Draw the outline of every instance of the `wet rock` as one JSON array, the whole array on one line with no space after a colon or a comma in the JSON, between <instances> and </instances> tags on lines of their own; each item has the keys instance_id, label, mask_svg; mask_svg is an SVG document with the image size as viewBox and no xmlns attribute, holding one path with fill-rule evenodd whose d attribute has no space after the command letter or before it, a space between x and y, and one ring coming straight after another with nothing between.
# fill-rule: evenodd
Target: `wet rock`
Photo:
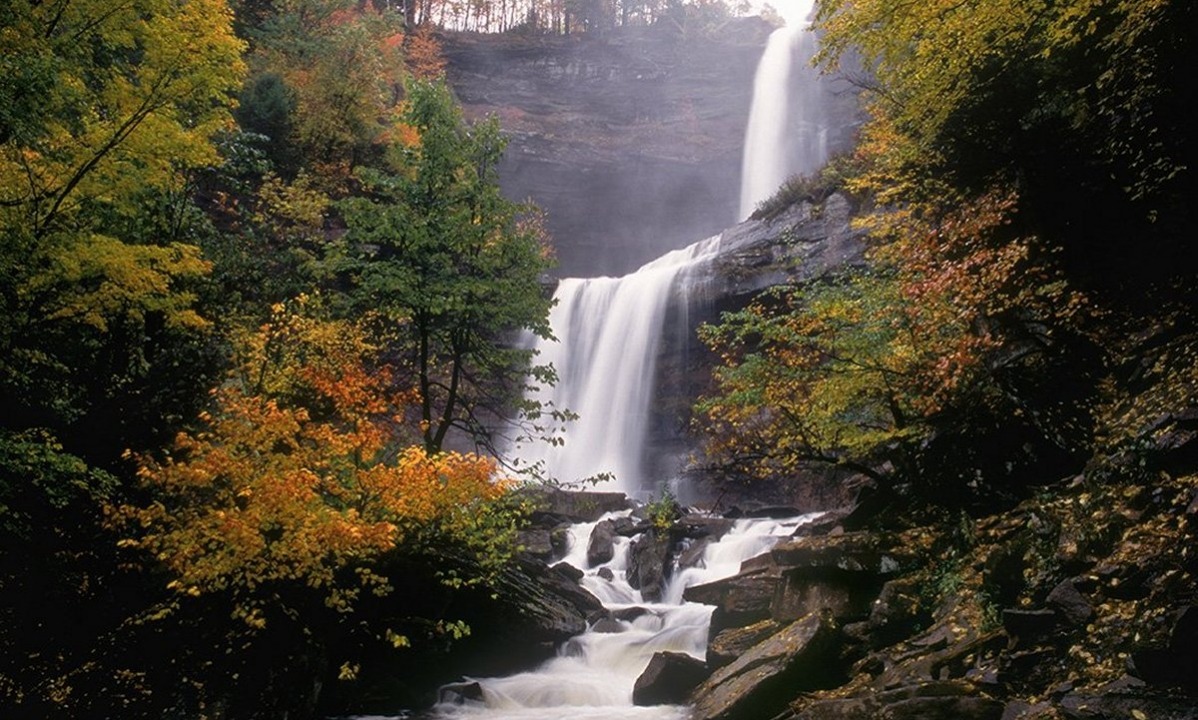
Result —
<instances>
[{"instance_id":1,"label":"wet rock","mask_svg":"<svg viewBox=\"0 0 1198 720\"><path fill-rule=\"evenodd\" d=\"M633 537L642 533L649 529L652 525L651 521L625 516L613 519L614 528L617 535L624 537Z\"/></svg>"},{"instance_id":2,"label":"wet rock","mask_svg":"<svg viewBox=\"0 0 1198 720\"><path fill-rule=\"evenodd\" d=\"M571 539L568 526L560 526L551 530L549 534L549 540L552 550L552 557L561 557L567 554L570 548Z\"/></svg>"},{"instance_id":3,"label":"wet rock","mask_svg":"<svg viewBox=\"0 0 1198 720\"><path fill-rule=\"evenodd\" d=\"M676 538L707 539L713 541L720 539L732 529L734 522L728 519L701 515L686 515L678 520L671 528L671 532Z\"/></svg>"},{"instance_id":4,"label":"wet rock","mask_svg":"<svg viewBox=\"0 0 1198 720\"><path fill-rule=\"evenodd\" d=\"M861 697L842 698L811 703L794 715L794 720L1001 720L1004 710L1003 704L978 692L974 687L966 683L937 681L898 688Z\"/></svg>"},{"instance_id":5,"label":"wet rock","mask_svg":"<svg viewBox=\"0 0 1198 720\"><path fill-rule=\"evenodd\" d=\"M770 618L770 608L778 581L778 576L765 567L744 572L732 577L687 588L684 593L684 600L717 606L711 620L711 631L717 632L726 628L744 626Z\"/></svg>"},{"instance_id":6,"label":"wet rock","mask_svg":"<svg viewBox=\"0 0 1198 720\"><path fill-rule=\"evenodd\" d=\"M783 519L797 517L804 513L797 508L792 506L762 506L745 510L744 517L748 518L763 519Z\"/></svg>"},{"instance_id":7,"label":"wet rock","mask_svg":"<svg viewBox=\"0 0 1198 720\"><path fill-rule=\"evenodd\" d=\"M1012 642L1020 646L1026 646L1034 644L1052 635L1057 625L1058 617L1054 610L1040 609L1031 610L1015 609L1005 609L1002 613L1002 621L1004 629L1012 638Z\"/></svg>"},{"instance_id":8,"label":"wet rock","mask_svg":"<svg viewBox=\"0 0 1198 720\"><path fill-rule=\"evenodd\" d=\"M1046 602L1049 607L1054 610L1065 620L1073 626L1083 626L1090 621L1094 614L1091 604L1078 590L1073 580L1066 580L1055 587L1047 597Z\"/></svg>"},{"instance_id":9,"label":"wet rock","mask_svg":"<svg viewBox=\"0 0 1198 720\"><path fill-rule=\"evenodd\" d=\"M522 547L524 552L531 556L541 560L547 560L554 556L555 551L550 541L550 529L533 527L522 531L518 535L518 544Z\"/></svg>"},{"instance_id":10,"label":"wet rock","mask_svg":"<svg viewBox=\"0 0 1198 720\"><path fill-rule=\"evenodd\" d=\"M703 662L685 653L669 652L658 652L653 656L645 670L637 680L633 690L633 703L637 706L684 703L691 691L709 676L710 672Z\"/></svg>"},{"instance_id":11,"label":"wet rock","mask_svg":"<svg viewBox=\"0 0 1198 720\"><path fill-rule=\"evenodd\" d=\"M551 569L566 578L576 583L580 582L584 576L583 571L566 562L559 562L550 567Z\"/></svg>"},{"instance_id":12,"label":"wet rock","mask_svg":"<svg viewBox=\"0 0 1198 720\"><path fill-rule=\"evenodd\" d=\"M536 513L565 519L571 522L594 522L604 514L631 508L631 503L623 493L613 492L579 491L566 491L550 488L537 488L526 491L535 504L534 522Z\"/></svg>"},{"instance_id":13,"label":"wet rock","mask_svg":"<svg viewBox=\"0 0 1198 720\"><path fill-rule=\"evenodd\" d=\"M600 578L610 582L614 581L614 574L612 570L607 567L603 567L598 570L596 574Z\"/></svg>"},{"instance_id":14,"label":"wet rock","mask_svg":"<svg viewBox=\"0 0 1198 720\"><path fill-rule=\"evenodd\" d=\"M668 575L671 552L671 544L668 537L660 536L652 528L644 533L634 542L629 554L627 573L627 580L632 587L641 591L642 597L651 602L660 600L665 580Z\"/></svg>"},{"instance_id":15,"label":"wet rock","mask_svg":"<svg viewBox=\"0 0 1198 720\"><path fill-rule=\"evenodd\" d=\"M850 510L842 508L826 512L811 520L798 526L793 533L793 537L825 536L832 534L838 527L843 533L842 523Z\"/></svg>"},{"instance_id":16,"label":"wet rock","mask_svg":"<svg viewBox=\"0 0 1198 720\"><path fill-rule=\"evenodd\" d=\"M749 650L732 663L718 670L693 692L692 720L756 720L771 717L783 709L796 693L829 685L836 681L830 675L830 661L836 657L838 632L832 620L825 616L812 615L797 621Z\"/></svg>"},{"instance_id":17,"label":"wet rock","mask_svg":"<svg viewBox=\"0 0 1198 720\"><path fill-rule=\"evenodd\" d=\"M438 702L444 704L462 705L468 702L480 702L484 701L482 686L477 682L462 682L449 684L441 687L438 694Z\"/></svg>"},{"instance_id":18,"label":"wet rock","mask_svg":"<svg viewBox=\"0 0 1198 720\"><path fill-rule=\"evenodd\" d=\"M687 541L684 548L678 557L677 562L678 569L681 570L689 568L698 567L702 564L706 550L711 542L708 538L699 538L701 539Z\"/></svg>"},{"instance_id":19,"label":"wet rock","mask_svg":"<svg viewBox=\"0 0 1198 720\"><path fill-rule=\"evenodd\" d=\"M619 633L623 632L627 629L622 623L615 619L609 617L599 619L591 628L592 632L606 634Z\"/></svg>"},{"instance_id":20,"label":"wet rock","mask_svg":"<svg viewBox=\"0 0 1198 720\"><path fill-rule=\"evenodd\" d=\"M586 555L588 564L592 567L606 563L612 560L614 556L615 523L610 520L605 520L595 525L590 536Z\"/></svg>"},{"instance_id":21,"label":"wet rock","mask_svg":"<svg viewBox=\"0 0 1198 720\"><path fill-rule=\"evenodd\" d=\"M720 631L709 641L706 655L708 664L715 669L730 664L754 646L768 638L784 626L772 620L765 620L745 627L730 628Z\"/></svg>"},{"instance_id":22,"label":"wet rock","mask_svg":"<svg viewBox=\"0 0 1198 720\"><path fill-rule=\"evenodd\" d=\"M611 611L611 617L628 622L630 622L650 612L648 609L640 606L633 606Z\"/></svg>"}]
</instances>

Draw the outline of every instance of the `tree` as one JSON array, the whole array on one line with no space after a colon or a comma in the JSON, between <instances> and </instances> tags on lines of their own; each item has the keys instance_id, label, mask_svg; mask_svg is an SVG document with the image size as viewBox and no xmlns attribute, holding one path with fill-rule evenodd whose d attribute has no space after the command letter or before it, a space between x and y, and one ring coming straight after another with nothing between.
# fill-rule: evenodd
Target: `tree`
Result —
<instances>
[{"instance_id":1,"label":"tree","mask_svg":"<svg viewBox=\"0 0 1198 720\"><path fill-rule=\"evenodd\" d=\"M996 191L937 217L928 206L891 209L874 217L870 269L809 286L781 288L738 313L725 315L719 325L703 327L700 335L722 358L714 376L718 392L704 399L698 408L707 431L706 452L716 462L755 479L794 474L811 465L828 464L850 468L886 484L906 482L945 503L982 478L992 487L1021 481L1024 467L1077 452L1088 440L1087 407L1067 391L1069 384L1059 378L1052 395L1027 385L1034 378L1055 377L1070 323L1084 310L1085 300L1035 257L1036 239L1010 236L1009 218L1016 198ZM1076 362L1069 370L1082 374Z\"/></svg>"},{"instance_id":2,"label":"tree","mask_svg":"<svg viewBox=\"0 0 1198 720\"><path fill-rule=\"evenodd\" d=\"M1194 95L1192 28L1195 9L1191 3L1072 0L1056 3L1015 0L991 3L903 3L834 0L820 4L818 22L824 34L824 60L833 64L848 51L864 56L871 117L872 154L880 169L871 184L913 201L912 191L934 197L935 187L916 188L912 181L946 183L974 197L1001 183L1019 191L1020 209L1013 220L1065 252L1062 259L1074 278L1108 290L1127 287L1120 302L1140 300L1147 285L1193 269L1185 227L1191 226L1195 149L1188 113L1182 108ZM1121 234L1141 241L1096 243L1095 238Z\"/></svg>"},{"instance_id":3,"label":"tree","mask_svg":"<svg viewBox=\"0 0 1198 720\"><path fill-rule=\"evenodd\" d=\"M550 255L536 214L501 197L495 171L504 146L494 119L468 126L443 82L412 81L401 122L415 131L413 143L392 148L393 173L363 171L361 177L371 195L343 202L350 256L341 266L353 282L352 300L357 308L377 308L395 327L395 350L413 372L425 449L434 453L442 449L452 428L486 447L493 447L492 427L521 396L529 379L548 380L547 369L531 367L531 352L515 346L517 332L549 336L547 316L551 301L540 287L541 275L550 267Z\"/></svg>"},{"instance_id":4,"label":"tree","mask_svg":"<svg viewBox=\"0 0 1198 720\"><path fill-rule=\"evenodd\" d=\"M442 554L456 547L478 550L479 567L499 568L506 558L503 532L514 527L500 500L508 486L495 477L495 462L485 457L428 453L407 441L416 436L402 420L414 394L395 384L394 375L360 323L326 318L318 299L304 297L275 307L269 322L240 340L236 366L228 381L215 391L212 411L201 414L199 430L179 434L170 453L161 458L141 456L139 475L154 501L143 505L127 504L112 510L131 534L124 544L144 551L171 572L170 588L184 596L223 592L233 597L236 614L252 627L261 627L276 604L312 591L332 609L346 613L360 593L388 594L393 588L378 567L392 554Z\"/></svg>"},{"instance_id":5,"label":"tree","mask_svg":"<svg viewBox=\"0 0 1198 720\"><path fill-rule=\"evenodd\" d=\"M255 75L243 96L244 105L238 113L249 129L272 136L271 151L282 173L289 175L306 166L331 191L346 193L345 185L356 165L372 160L391 121L403 72L402 49L402 14L390 9L376 10L373 4L346 0L287 0L276 3L250 34L255 44L249 60Z\"/></svg>"},{"instance_id":6,"label":"tree","mask_svg":"<svg viewBox=\"0 0 1198 720\"><path fill-rule=\"evenodd\" d=\"M0 132L0 275L0 310L6 319L0 325L0 397L6 403L8 424L58 428L87 412L95 382L137 383L149 349L139 339L159 340L163 332L189 335L205 323L194 310L194 282L208 270L196 247L149 217L162 209L151 203L186 188L191 174L219 160L211 138L231 123L229 109L242 75L241 44L231 33L228 9L218 0L181 3L159 0L120 4L82 0L76 2L8 4L0 16L5 81L0 84L0 106L11 109Z\"/></svg>"}]
</instances>

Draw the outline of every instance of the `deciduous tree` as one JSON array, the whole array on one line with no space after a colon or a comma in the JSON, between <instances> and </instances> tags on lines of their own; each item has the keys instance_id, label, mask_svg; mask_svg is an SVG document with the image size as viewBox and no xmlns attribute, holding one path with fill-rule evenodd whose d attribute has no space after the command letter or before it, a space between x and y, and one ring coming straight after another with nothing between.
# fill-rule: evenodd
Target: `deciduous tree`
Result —
<instances>
[{"instance_id":1,"label":"deciduous tree","mask_svg":"<svg viewBox=\"0 0 1198 720\"><path fill-rule=\"evenodd\" d=\"M504 146L494 119L468 126L444 82L412 82L401 122L415 131L414 143L393 147L393 172L363 172L370 196L344 202L351 257L342 266L352 279L354 303L360 308L378 308L394 325L396 348L414 374L425 447L431 453L442 449L452 428L488 447L495 422L520 399L529 379L547 380L547 369L530 367L531 355L517 344L518 332L548 336L547 314L551 301L539 284L552 259L536 215L501 196L495 172Z\"/></svg>"}]
</instances>

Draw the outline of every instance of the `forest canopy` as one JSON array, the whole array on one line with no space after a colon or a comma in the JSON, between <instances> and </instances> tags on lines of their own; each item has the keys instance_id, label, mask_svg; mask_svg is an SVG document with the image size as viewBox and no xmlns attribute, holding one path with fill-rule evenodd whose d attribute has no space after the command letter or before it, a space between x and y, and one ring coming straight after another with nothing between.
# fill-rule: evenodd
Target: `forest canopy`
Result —
<instances>
[{"instance_id":1,"label":"forest canopy","mask_svg":"<svg viewBox=\"0 0 1198 720\"><path fill-rule=\"evenodd\" d=\"M446 64L430 31L408 32L402 14L381 4L326 0L280 2L20 0L0 8L0 400L0 714L28 717L134 717L197 712L212 702L287 713L309 701L289 691L264 701L260 689L305 677L307 662L333 663L333 677L354 677L364 658L439 647L469 632L440 594L488 584L511 556L524 510L494 459L474 451L492 446L491 421L515 413L523 386L552 377L510 342L520 331L546 335L549 303L538 282L553 258L536 209L501 197L495 172L504 147L496 122L467 123L440 74ZM77 627L60 621L86 608Z\"/></svg>"}]
</instances>

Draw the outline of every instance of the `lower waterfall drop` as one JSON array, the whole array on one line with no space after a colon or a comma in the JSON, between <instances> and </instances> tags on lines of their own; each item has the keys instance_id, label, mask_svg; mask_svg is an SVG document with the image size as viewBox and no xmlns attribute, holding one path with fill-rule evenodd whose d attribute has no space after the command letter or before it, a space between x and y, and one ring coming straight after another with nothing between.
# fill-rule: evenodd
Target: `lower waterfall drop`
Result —
<instances>
[{"instance_id":1,"label":"lower waterfall drop","mask_svg":"<svg viewBox=\"0 0 1198 720\"><path fill-rule=\"evenodd\" d=\"M599 520L570 527L570 548L563 561L584 569L583 587L599 598L621 628L619 632L596 632L593 628L565 643L556 656L535 670L501 678L466 678L480 684L482 701L445 698L432 709L432 720L684 720L687 714L685 706L635 706L632 699L634 684L655 653L665 651L685 653L701 660L705 659L708 630L713 607L682 600L686 587L714 581L738 573L742 562L769 550L776 542L816 515L808 515L782 520L738 520L724 537L708 546L699 565L676 573L668 582L661 602L647 602L625 579L632 538L617 538L613 560L593 567L587 563L586 550L590 534L599 521L627 515L628 511L607 514ZM612 580L605 580L600 573L609 569Z\"/></svg>"},{"instance_id":2,"label":"lower waterfall drop","mask_svg":"<svg viewBox=\"0 0 1198 720\"><path fill-rule=\"evenodd\" d=\"M537 362L553 364L560 378L557 384L536 396L541 402L576 413L579 418L567 424L559 446L542 442L514 448L508 453L525 466L541 462L544 475L564 483L574 483L606 473L613 477L601 487L634 495L643 489L642 457L656 366L666 312L672 297L685 296L691 272L718 253L722 237L716 236L667 254L622 277L568 278L559 282L550 318L557 340L536 342Z\"/></svg>"}]
</instances>

